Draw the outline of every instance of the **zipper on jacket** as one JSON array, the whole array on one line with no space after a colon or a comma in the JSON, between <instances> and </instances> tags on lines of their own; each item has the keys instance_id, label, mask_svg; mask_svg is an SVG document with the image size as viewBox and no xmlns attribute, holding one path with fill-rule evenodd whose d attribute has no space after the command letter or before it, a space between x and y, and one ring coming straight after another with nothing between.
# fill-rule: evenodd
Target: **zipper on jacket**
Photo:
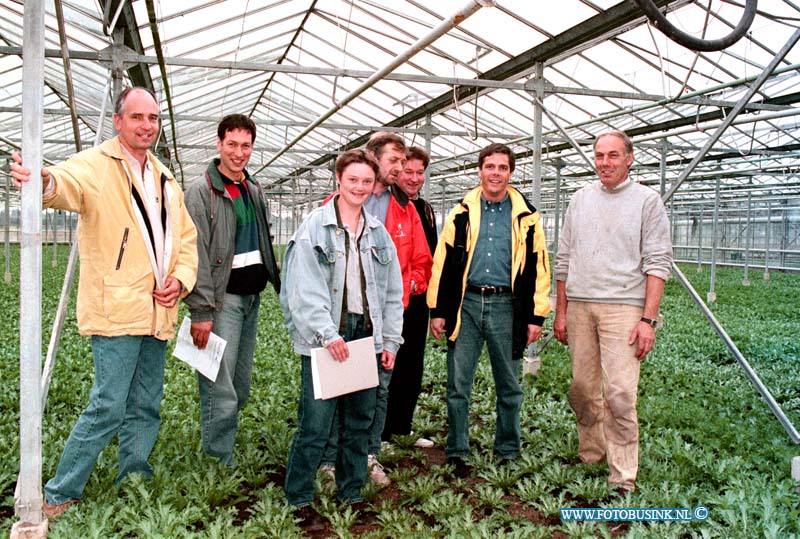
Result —
<instances>
[{"instance_id":1,"label":"zipper on jacket","mask_svg":"<svg viewBox=\"0 0 800 539\"><path fill-rule=\"evenodd\" d=\"M129 232L129 228L126 226L123 236L116 265L116 270L119 270L122 262L123 255L127 245L127 240Z\"/></svg>"}]
</instances>

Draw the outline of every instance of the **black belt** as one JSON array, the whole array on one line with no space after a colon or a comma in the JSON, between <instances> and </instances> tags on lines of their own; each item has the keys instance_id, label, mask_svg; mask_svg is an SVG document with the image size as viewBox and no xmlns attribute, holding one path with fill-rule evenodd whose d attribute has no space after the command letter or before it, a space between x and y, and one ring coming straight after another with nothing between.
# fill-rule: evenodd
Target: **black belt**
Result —
<instances>
[{"instance_id":1,"label":"black belt","mask_svg":"<svg viewBox=\"0 0 800 539\"><path fill-rule=\"evenodd\" d=\"M495 286L477 285L467 284L467 291L473 292L485 296L500 294L511 293L512 289L506 286Z\"/></svg>"}]
</instances>

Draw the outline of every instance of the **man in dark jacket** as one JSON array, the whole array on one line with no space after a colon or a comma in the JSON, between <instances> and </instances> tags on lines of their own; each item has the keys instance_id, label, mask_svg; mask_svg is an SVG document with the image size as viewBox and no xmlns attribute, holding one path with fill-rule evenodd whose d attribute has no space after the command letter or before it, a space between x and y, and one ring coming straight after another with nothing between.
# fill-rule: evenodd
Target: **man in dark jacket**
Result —
<instances>
[{"instance_id":1,"label":"man in dark jacket","mask_svg":"<svg viewBox=\"0 0 800 539\"><path fill-rule=\"evenodd\" d=\"M276 291L280 290L279 274L271 241L266 204L262 190L245 169L251 155L256 133L255 123L241 113L223 117L218 126L217 148L220 156L210 163L204 175L194 181L186 191L186 204L198 230L198 280L193 292L185 298L191 317L191 334L195 345L201 349L205 348L211 331L227 341L216 380L210 380L198 373L201 414L201 436L204 453L219 459L223 465L234 465L233 450L238 424L238 414L249 396L261 292L270 281Z\"/></svg>"}]
</instances>

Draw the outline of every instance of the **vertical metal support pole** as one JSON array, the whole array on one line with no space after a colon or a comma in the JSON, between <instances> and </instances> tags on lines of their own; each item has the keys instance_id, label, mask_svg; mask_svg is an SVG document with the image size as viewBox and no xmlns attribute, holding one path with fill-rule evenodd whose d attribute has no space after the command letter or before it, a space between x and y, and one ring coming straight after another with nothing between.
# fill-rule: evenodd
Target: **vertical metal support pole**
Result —
<instances>
[{"instance_id":1,"label":"vertical metal support pole","mask_svg":"<svg viewBox=\"0 0 800 539\"><path fill-rule=\"evenodd\" d=\"M40 380L41 368L41 336L42 245L41 241L42 193L41 167L42 160L44 65L44 2L40 0L27 0L24 5L22 112L22 155L25 166L31 170L30 180L21 187L20 245L20 441L20 468L18 496L15 500L15 510L21 521L39 525L42 521L42 460Z\"/></svg>"},{"instance_id":2,"label":"vertical metal support pole","mask_svg":"<svg viewBox=\"0 0 800 539\"><path fill-rule=\"evenodd\" d=\"M698 228L698 258L697 273L702 273L703 269L702 268L703 242L704 215L704 207L705 206L701 205L700 210L700 220Z\"/></svg>"},{"instance_id":3,"label":"vertical metal support pole","mask_svg":"<svg viewBox=\"0 0 800 539\"><path fill-rule=\"evenodd\" d=\"M712 229L713 234L710 276L709 291L707 295L707 300L710 304L716 301L715 282L717 261L718 245L718 237L719 233L718 229L719 219L720 193L721 179L718 174L715 184L715 199L713 216Z\"/></svg>"},{"instance_id":4,"label":"vertical metal support pole","mask_svg":"<svg viewBox=\"0 0 800 539\"><path fill-rule=\"evenodd\" d=\"M10 283L12 278L10 268L10 221L11 223L10 208L11 180L10 174L6 176L5 193L5 237L4 242L5 264L5 271L4 278L6 284ZM8 173L9 167L8 159L5 164L6 170Z\"/></svg>"},{"instance_id":5,"label":"vertical metal support pole","mask_svg":"<svg viewBox=\"0 0 800 539\"><path fill-rule=\"evenodd\" d=\"M537 209L541 207L542 158L543 107L544 93L544 78L543 74L544 66L543 62L537 62L535 65L534 111L533 144L533 164L532 187L532 196L533 204Z\"/></svg>"},{"instance_id":6,"label":"vertical metal support pole","mask_svg":"<svg viewBox=\"0 0 800 539\"><path fill-rule=\"evenodd\" d=\"M671 242L674 244L676 241L676 228L675 219L674 204L674 200L669 200L669 217L671 232Z\"/></svg>"},{"instance_id":7,"label":"vertical metal support pole","mask_svg":"<svg viewBox=\"0 0 800 539\"><path fill-rule=\"evenodd\" d=\"M52 237L52 256L51 265L54 269L58 264L57 255L58 257L57 248L58 241L57 237L58 233L58 229L57 210L50 210L50 214Z\"/></svg>"},{"instance_id":8,"label":"vertical metal support pole","mask_svg":"<svg viewBox=\"0 0 800 539\"><path fill-rule=\"evenodd\" d=\"M765 258L764 262L765 266L763 278L766 281L770 279L769 270L770 249L771 235L771 218L772 214L771 210L772 206L772 202L768 200L766 223L765 253Z\"/></svg>"},{"instance_id":9,"label":"vertical metal support pole","mask_svg":"<svg viewBox=\"0 0 800 539\"><path fill-rule=\"evenodd\" d=\"M298 185L297 178L293 178L292 203L292 235L296 231L298 227L297 204L297 195Z\"/></svg>"},{"instance_id":10,"label":"vertical metal support pole","mask_svg":"<svg viewBox=\"0 0 800 539\"><path fill-rule=\"evenodd\" d=\"M553 255L557 254L560 240L559 236L560 232L561 202L561 173L563 166L563 162L560 158L555 161L556 175L555 200L555 215L554 238L554 242ZM552 272L552 277L551 290L555 292L556 286L554 271Z\"/></svg>"},{"instance_id":11,"label":"vertical metal support pole","mask_svg":"<svg viewBox=\"0 0 800 539\"><path fill-rule=\"evenodd\" d=\"M789 235L789 223L788 218L787 211L784 206L784 208L781 209L782 216L783 230L780 247L781 248L780 255L780 264L782 267L786 267L786 250L788 249ZM787 200L784 199L781 204L786 207Z\"/></svg>"},{"instance_id":12,"label":"vertical metal support pole","mask_svg":"<svg viewBox=\"0 0 800 539\"><path fill-rule=\"evenodd\" d=\"M748 190L746 217L746 235L745 244L744 263L743 286L750 286L750 281L748 275L749 268L750 254L752 243L752 230L751 213L752 191Z\"/></svg>"},{"instance_id":13,"label":"vertical metal support pole","mask_svg":"<svg viewBox=\"0 0 800 539\"><path fill-rule=\"evenodd\" d=\"M425 149L430 159L431 154L433 129L432 124L432 118L430 114L426 115L426 119L424 127ZM429 201L430 191L430 174L429 167L426 167L425 174L425 180L423 191L424 199Z\"/></svg>"},{"instance_id":14,"label":"vertical metal support pole","mask_svg":"<svg viewBox=\"0 0 800 539\"><path fill-rule=\"evenodd\" d=\"M684 218L683 222L685 227L686 234L685 245L685 258L689 260L691 249L690 250L691 236L691 224L690 215L688 209L684 213Z\"/></svg>"},{"instance_id":15,"label":"vertical metal support pole","mask_svg":"<svg viewBox=\"0 0 800 539\"><path fill-rule=\"evenodd\" d=\"M120 52L118 52L118 47L121 48L124 46L124 29L118 28L113 31L112 37L114 46L112 49L111 60L112 90L112 94L115 98L121 93L125 70L123 61L122 61Z\"/></svg>"},{"instance_id":16,"label":"vertical metal support pole","mask_svg":"<svg viewBox=\"0 0 800 539\"><path fill-rule=\"evenodd\" d=\"M283 235L282 224L283 219L282 218L283 211L282 196L282 192L278 192L278 233L279 243L288 243L288 241L284 241Z\"/></svg>"},{"instance_id":17,"label":"vertical metal support pole","mask_svg":"<svg viewBox=\"0 0 800 539\"><path fill-rule=\"evenodd\" d=\"M667 172L667 161L668 143L666 139L662 139L660 147L660 194L663 198L665 192Z\"/></svg>"}]
</instances>

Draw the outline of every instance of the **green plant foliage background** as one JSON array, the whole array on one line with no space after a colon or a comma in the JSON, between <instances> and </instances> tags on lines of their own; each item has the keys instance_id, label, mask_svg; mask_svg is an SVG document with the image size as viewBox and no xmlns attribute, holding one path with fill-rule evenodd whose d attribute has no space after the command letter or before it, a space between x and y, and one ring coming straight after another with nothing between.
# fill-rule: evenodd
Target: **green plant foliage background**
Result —
<instances>
[{"instance_id":1,"label":"green plant foliage background","mask_svg":"<svg viewBox=\"0 0 800 539\"><path fill-rule=\"evenodd\" d=\"M373 510L365 526L363 515L336 506L332 492L322 487L317 507L331 520L330 536L455 538L488 537L685 537L782 538L800 536L800 497L790 476L790 460L800 453L680 285L671 279L664 300L665 327L659 331L656 349L643 363L639 402L641 436L638 490L619 500L607 493L605 465L578 466L574 417L565 399L571 377L567 349L554 341L544 352L540 376L525 378L526 398L522 414L523 454L512 466L498 466L490 456L494 425L494 391L487 359L482 358L473 393L471 437L475 480L454 480L445 465L428 465L426 454L402 440L381 457L397 487L393 498L368 486L364 493ZM102 452L81 504L50 524L49 538L224 538L297 537L301 534L282 495L281 480L296 419L299 368L282 324L277 298L271 290L263 298L252 396L241 417L236 470L223 469L202 455L199 439L196 375L185 365L170 356L167 367L160 438L151 459L156 473L150 481L134 476L115 487L116 443ZM770 281L754 278L750 287L741 286L741 270L718 270L713 311L796 426L800 423L800 314L800 276L772 272ZM0 303L6 316L0 330L1 402L4 413L0 421L0 527L7 535L13 522L13 492L18 471L19 371L19 290L18 249L12 249L12 284L0 283ZM43 478L52 475L69 431L86 402L93 377L89 340L76 334L73 300L68 314L43 423ZM687 523L562 523L558 516L559 507L693 507L701 504L710 508L708 521ZM446 433L444 349L431 341L428 348L424 386L415 422L416 433L432 437L441 449ZM58 250L58 267L51 267L52 249L43 253L43 348L47 343L66 264L67 248ZM694 266L684 270L704 298L708 288L708 271L698 274Z\"/></svg>"}]
</instances>

